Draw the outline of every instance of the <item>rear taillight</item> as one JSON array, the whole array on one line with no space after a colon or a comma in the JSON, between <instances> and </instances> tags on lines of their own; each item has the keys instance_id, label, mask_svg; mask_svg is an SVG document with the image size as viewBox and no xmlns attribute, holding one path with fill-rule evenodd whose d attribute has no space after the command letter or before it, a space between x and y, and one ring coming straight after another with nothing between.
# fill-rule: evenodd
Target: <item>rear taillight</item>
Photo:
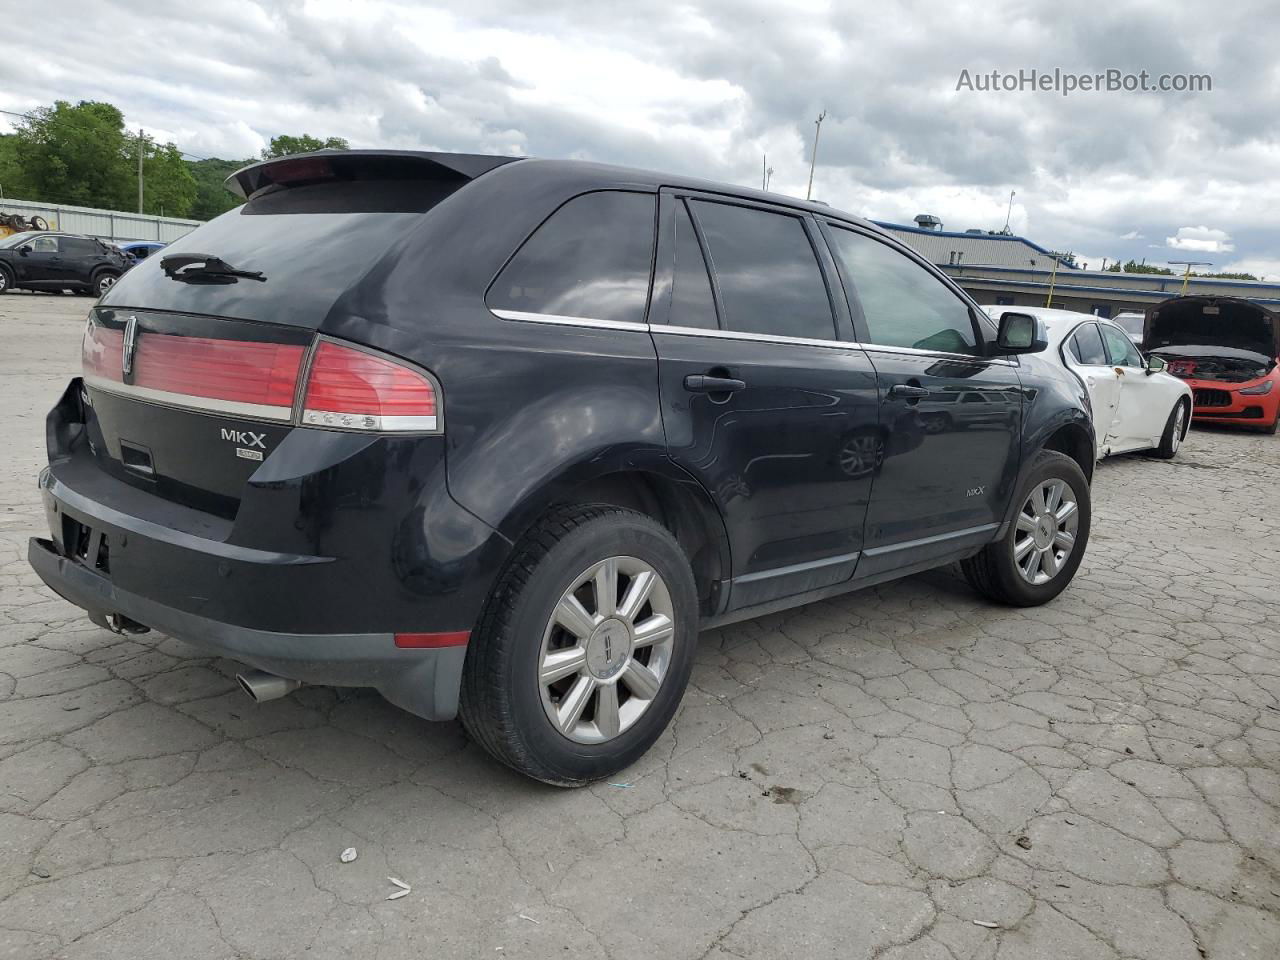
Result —
<instances>
[{"instance_id":1,"label":"rear taillight","mask_svg":"<svg viewBox=\"0 0 1280 960\"><path fill-rule=\"evenodd\" d=\"M202 411L297 423L303 425L370 432L413 433L437 432L440 424L438 388L427 374L386 356L325 339L316 341L302 382L307 345L184 336L147 331L130 338L125 330L89 323L82 345L84 378L91 386L144 400ZM302 395L301 416L294 422L296 399Z\"/></svg>"},{"instance_id":2,"label":"rear taillight","mask_svg":"<svg viewBox=\"0 0 1280 960\"><path fill-rule=\"evenodd\" d=\"M91 385L141 399L199 410L286 421L291 419L299 374L306 348L298 345L181 336L151 332L138 336L131 358L130 376L124 375L124 331L90 323L83 341L83 373Z\"/></svg>"},{"instance_id":3,"label":"rear taillight","mask_svg":"<svg viewBox=\"0 0 1280 960\"><path fill-rule=\"evenodd\" d=\"M308 372L301 419L302 424L377 432L430 432L438 429L438 397L434 383L425 374L385 357L323 339L317 346Z\"/></svg>"}]
</instances>

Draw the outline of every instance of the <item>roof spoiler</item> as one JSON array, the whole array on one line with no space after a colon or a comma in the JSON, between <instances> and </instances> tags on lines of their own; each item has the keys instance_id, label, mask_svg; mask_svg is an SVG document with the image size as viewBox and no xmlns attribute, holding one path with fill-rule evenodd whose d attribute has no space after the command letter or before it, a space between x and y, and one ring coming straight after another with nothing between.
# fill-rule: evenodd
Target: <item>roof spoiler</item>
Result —
<instances>
[{"instance_id":1,"label":"roof spoiler","mask_svg":"<svg viewBox=\"0 0 1280 960\"><path fill-rule=\"evenodd\" d=\"M268 159L243 167L226 179L225 185L232 193L247 199L267 186L322 182L328 180L472 180L497 167L522 158L488 155L385 150L325 150Z\"/></svg>"}]
</instances>

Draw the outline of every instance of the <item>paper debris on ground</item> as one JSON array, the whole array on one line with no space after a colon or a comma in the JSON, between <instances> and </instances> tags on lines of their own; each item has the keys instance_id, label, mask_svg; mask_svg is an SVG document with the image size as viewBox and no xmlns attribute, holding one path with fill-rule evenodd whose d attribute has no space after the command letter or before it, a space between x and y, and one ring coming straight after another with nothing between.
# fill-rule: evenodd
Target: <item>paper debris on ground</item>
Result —
<instances>
[{"instance_id":1,"label":"paper debris on ground","mask_svg":"<svg viewBox=\"0 0 1280 960\"><path fill-rule=\"evenodd\" d=\"M340 857L340 861L344 863L350 863L357 859L358 854L354 847L348 847L341 852Z\"/></svg>"},{"instance_id":2,"label":"paper debris on ground","mask_svg":"<svg viewBox=\"0 0 1280 960\"><path fill-rule=\"evenodd\" d=\"M411 891L411 887L399 879L392 877L387 877L389 881L401 889L390 894L386 899L389 900L395 900L408 895Z\"/></svg>"}]
</instances>

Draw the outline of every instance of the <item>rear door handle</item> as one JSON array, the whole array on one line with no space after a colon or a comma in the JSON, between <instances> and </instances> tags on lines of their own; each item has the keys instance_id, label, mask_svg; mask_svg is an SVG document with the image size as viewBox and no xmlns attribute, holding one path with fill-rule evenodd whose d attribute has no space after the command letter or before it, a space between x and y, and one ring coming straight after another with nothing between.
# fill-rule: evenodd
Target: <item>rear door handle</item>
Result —
<instances>
[{"instance_id":1,"label":"rear door handle","mask_svg":"<svg viewBox=\"0 0 1280 960\"><path fill-rule=\"evenodd\" d=\"M899 383L890 387L887 395L891 398L919 399L929 396L930 392L927 388Z\"/></svg>"},{"instance_id":2,"label":"rear door handle","mask_svg":"<svg viewBox=\"0 0 1280 960\"><path fill-rule=\"evenodd\" d=\"M739 391L746 388L746 382L740 379L705 375L687 375L684 380L685 389L691 392L700 393L725 393Z\"/></svg>"}]
</instances>

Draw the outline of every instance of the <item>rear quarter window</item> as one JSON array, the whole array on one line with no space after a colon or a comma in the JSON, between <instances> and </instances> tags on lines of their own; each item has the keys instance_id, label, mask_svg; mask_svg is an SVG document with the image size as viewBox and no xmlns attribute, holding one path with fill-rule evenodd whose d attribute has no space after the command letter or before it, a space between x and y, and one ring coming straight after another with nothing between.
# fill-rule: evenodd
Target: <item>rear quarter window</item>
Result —
<instances>
[{"instance_id":1,"label":"rear quarter window","mask_svg":"<svg viewBox=\"0 0 1280 960\"><path fill-rule=\"evenodd\" d=\"M600 191L579 196L563 204L524 242L491 286L487 299L489 308L496 311L617 322L644 322L649 293L653 253L656 195L616 191Z\"/></svg>"}]
</instances>

